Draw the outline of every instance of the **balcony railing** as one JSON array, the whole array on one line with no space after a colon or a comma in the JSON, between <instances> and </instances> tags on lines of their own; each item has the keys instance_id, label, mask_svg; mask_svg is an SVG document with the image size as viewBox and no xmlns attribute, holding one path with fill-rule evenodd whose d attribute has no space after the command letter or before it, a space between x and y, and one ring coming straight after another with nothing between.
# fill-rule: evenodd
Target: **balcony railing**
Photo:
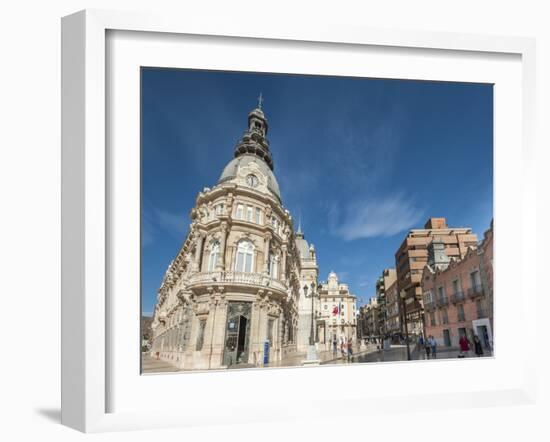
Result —
<instances>
[{"instance_id":1,"label":"balcony railing","mask_svg":"<svg viewBox=\"0 0 550 442\"><path fill-rule=\"evenodd\" d=\"M429 312L434 310L436 306L435 302L431 301L432 302L426 302L424 305L425 310Z\"/></svg>"},{"instance_id":2,"label":"balcony railing","mask_svg":"<svg viewBox=\"0 0 550 442\"><path fill-rule=\"evenodd\" d=\"M439 307L443 307L448 305L448 299L446 298L438 298L437 301L437 306Z\"/></svg>"},{"instance_id":3,"label":"balcony railing","mask_svg":"<svg viewBox=\"0 0 550 442\"><path fill-rule=\"evenodd\" d=\"M264 287L269 287L279 291L286 292L287 288L286 284L276 279L263 274L232 271L220 272L204 272L195 274L190 278L188 286L191 287L201 285L231 283L241 285L259 286Z\"/></svg>"},{"instance_id":4,"label":"balcony railing","mask_svg":"<svg viewBox=\"0 0 550 442\"><path fill-rule=\"evenodd\" d=\"M483 289L481 285L477 285L468 289L467 293L469 298L474 298L482 296L484 295Z\"/></svg>"},{"instance_id":5,"label":"balcony railing","mask_svg":"<svg viewBox=\"0 0 550 442\"><path fill-rule=\"evenodd\" d=\"M464 301L465 297L463 292L461 291L460 291L453 293L451 296L451 302L454 304Z\"/></svg>"},{"instance_id":6,"label":"balcony railing","mask_svg":"<svg viewBox=\"0 0 550 442\"><path fill-rule=\"evenodd\" d=\"M487 318L485 317L487 317L485 309L482 308L478 308L476 314L477 312L477 319Z\"/></svg>"}]
</instances>

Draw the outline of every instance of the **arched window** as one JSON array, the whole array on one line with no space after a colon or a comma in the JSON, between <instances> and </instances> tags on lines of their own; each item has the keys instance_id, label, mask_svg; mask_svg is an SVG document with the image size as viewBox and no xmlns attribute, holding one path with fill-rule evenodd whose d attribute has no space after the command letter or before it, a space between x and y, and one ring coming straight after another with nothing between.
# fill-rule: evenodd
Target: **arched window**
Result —
<instances>
[{"instance_id":1,"label":"arched window","mask_svg":"<svg viewBox=\"0 0 550 442\"><path fill-rule=\"evenodd\" d=\"M278 279L278 256L270 252L269 257L269 273L270 277L277 279Z\"/></svg>"},{"instance_id":2,"label":"arched window","mask_svg":"<svg viewBox=\"0 0 550 442\"><path fill-rule=\"evenodd\" d=\"M237 253L235 265L235 271L251 273L253 270L254 246L250 241L240 241L237 248Z\"/></svg>"},{"instance_id":3,"label":"arched window","mask_svg":"<svg viewBox=\"0 0 550 442\"><path fill-rule=\"evenodd\" d=\"M218 241L215 241L212 245L211 247L208 264L208 271L210 272L215 270L218 261L220 249L220 245Z\"/></svg>"}]
</instances>

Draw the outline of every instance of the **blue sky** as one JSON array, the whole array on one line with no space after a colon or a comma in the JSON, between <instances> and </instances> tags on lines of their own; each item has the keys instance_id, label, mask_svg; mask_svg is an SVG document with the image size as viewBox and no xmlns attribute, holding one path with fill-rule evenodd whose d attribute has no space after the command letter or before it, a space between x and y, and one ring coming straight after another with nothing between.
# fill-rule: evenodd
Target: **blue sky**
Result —
<instances>
[{"instance_id":1,"label":"blue sky","mask_svg":"<svg viewBox=\"0 0 550 442\"><path fill-rule=\"evenodd\" d=\"M203 187L215 185L223 168L233 157L234 146L246 128L248 112L256 106L260 90L264 98L263 108L270 125L268 136L284 204L297 220L300 213L306 239L316 245L321 281L333 269L365 303L374 293L375 281L385 267L395 267L394 254L409 229L422 227L428 217L445 217L451 227L472 227L481 239L492 218L493 170L493 85L421 81L158 69L142 70L142 309L145 314L153 311L158 287L168 265L178 251L189 228L189 211L194 205L196 195Z\"/></svg>"}]
</instances>

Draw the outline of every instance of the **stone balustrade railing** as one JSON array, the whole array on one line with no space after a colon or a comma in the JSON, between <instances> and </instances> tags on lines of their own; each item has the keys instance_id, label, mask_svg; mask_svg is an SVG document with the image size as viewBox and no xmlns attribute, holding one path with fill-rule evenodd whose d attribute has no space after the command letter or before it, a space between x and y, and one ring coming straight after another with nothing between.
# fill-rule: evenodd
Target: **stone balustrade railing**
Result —
<instances>
[{"instance_id":1,"label":"stone balustrade railing","mask_svg":"<svg viewBox=\"0 0 550 442\"><path fill-rule=\"evenodd\" d=\"M193 287L199 285L218 284L231 283L241 285L245 285L258 286L268 288L272 288L279 291L286 292L288 287L283 282L269 276L263 274L233 271L214 271L212 272L203 272L194 274L189 280L188 287Z\"/></svg>"}]
</instances>

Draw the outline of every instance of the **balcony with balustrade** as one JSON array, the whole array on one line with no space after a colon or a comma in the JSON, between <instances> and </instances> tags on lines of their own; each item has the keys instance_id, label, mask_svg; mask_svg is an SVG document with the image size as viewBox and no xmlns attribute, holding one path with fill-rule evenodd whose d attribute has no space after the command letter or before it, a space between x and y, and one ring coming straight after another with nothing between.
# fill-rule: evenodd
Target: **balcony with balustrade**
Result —
<instances>
[{"instance_id":1,"label":"balcony with balustrade","mask_svg":"<svg viewBox=\"0 0 550 442\"><path fill-rule=\"evenodd\" d=\"M436 306L436 304L434 301L424 302L424 308L426 312L430 312L435 310Z\"/></svg>"},{"instance_id":2,"label":"balcony with balustrade","mask_svg":"<svg viewBox=\"0 0 550 442\"><path fill-rule=\"evenodd\" d=\"M280 295L286 296L288 290L288 286L284 282L261 273L255 273L232 271L213 271L211 272L202 272L196 273L189 278L187 285L187 289L197 292L201 292L201 289L216 286L218 287L223 286L225 291L240 290L253 293L260 289L268 290Z\"/></svg>"},{"instance_id":3,"label":"balcony with balustrade","mask_svg":"<svg viewBox=\"0 0 550 442\"><path fill-rule=\"evenodd\" d=\"M445 297L440 297L442 298L438 298L436 302L437 303L437 307L444 307L448 305L448 299Z\"/></svg>"},{"instance_id":4,"label":"balcony with balustrade","mask_svg":"<svg viewBox=\"0 0 550 442\"><path fill-rule=\"evenodd\" d=\"M464 292L460 291L457 291L451 295L451 303L456 304L464 301L465 299L465 297Z\"/></svg>"}]
</instances>

